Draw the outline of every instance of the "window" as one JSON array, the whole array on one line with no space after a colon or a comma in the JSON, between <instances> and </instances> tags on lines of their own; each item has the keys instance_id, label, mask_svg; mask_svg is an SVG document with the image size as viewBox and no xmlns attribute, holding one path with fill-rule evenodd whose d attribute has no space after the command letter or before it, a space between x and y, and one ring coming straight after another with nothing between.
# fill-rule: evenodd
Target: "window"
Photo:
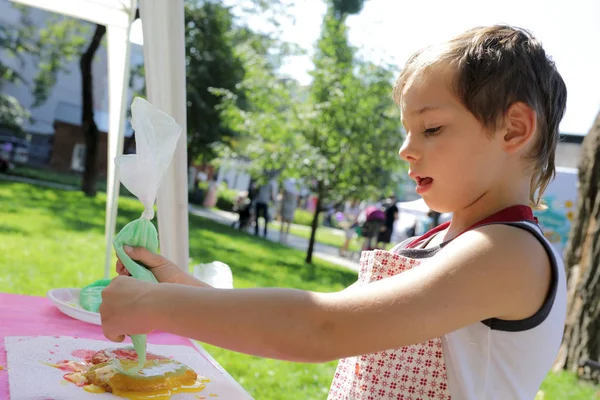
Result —
<instances>
[{"instance_id":1,"label":"window","mask_svg":"<svg viewBox=\"0 0 600 400\"><path fill-rule=\"evenodd\" d=\"M86 147L84 143L78 143L74 145L71 163L71 168L73 171L82 172L84 171L85 159L85 153Z\"/></svg>"}]
</instances>

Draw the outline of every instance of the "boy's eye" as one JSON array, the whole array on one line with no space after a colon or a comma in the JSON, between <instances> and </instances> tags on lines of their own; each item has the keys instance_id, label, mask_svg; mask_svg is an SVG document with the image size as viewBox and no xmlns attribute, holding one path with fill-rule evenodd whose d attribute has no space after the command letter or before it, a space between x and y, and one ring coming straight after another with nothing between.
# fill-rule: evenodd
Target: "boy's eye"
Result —
<instances>
[{"instance_id":1,"label":"boy's eye","mask_svg":"<svg viewBox=\"0 0 600 400\"><path fill-rule=\"evenodd\" d=\"M436 127L430 128L424 130L424 135L429 136L429 135L433 135L439 132L441 128L441 126Z\"/></svg>"}]
</instances>

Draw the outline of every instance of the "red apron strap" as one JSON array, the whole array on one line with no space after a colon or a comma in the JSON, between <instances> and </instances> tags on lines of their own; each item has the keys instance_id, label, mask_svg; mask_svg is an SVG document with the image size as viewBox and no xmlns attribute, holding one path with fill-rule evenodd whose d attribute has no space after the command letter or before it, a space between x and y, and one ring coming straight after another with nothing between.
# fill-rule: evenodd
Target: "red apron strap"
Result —
<instances>
[{"instance_id":1,"label":"red apron strap","mask_svg":"<svg viewBox=\"0 0 600 400\"><path fill-rule=\"evenodd\" d=\"M537 224L538 220L534 215L531 207L523 205L514 205L506 208L474 224L461 233L462 234L479 226L494 223L514 222L523 221L529 221ZM417 238L408 244L405 248L413 248L418 244L429 238L435 234L447 228L450 224L450 222L446 222L429 231L423 235Z\"/></svg>"}]
</instances>

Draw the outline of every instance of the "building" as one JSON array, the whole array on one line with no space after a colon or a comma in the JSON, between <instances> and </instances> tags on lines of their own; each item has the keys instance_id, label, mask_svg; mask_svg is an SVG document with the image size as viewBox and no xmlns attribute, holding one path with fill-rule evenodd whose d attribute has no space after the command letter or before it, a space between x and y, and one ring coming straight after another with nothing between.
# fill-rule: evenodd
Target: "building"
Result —
<instances>
[{"instance_id":1,"label":"building","mask_svg":"<svg viewBox=\"0 0 600 400\"><path fill-rule=\"evenodd\" d=\"M557 167L572 168L578 168L581 151L582 143L585 136L581 135L564 133L565 134L561 134L560 140L557 146L556 153L555 163Z\"/></svg>"},{"instance_id":2,"label":"building","mask_svg":"<svg viewBox=\"0 0 600 400\"><path fill-rule=\"evenodd\" d=\"M40 107L33 108L34 98L31 92L31 86L38 71L35 56L30 54L22 54L23 65L0 49L0 59L6 64L18 69L26 83L5 83L0 89L3 93L14 97L31 112L32 121L24 126L29 144L29 164L41 167L47 166L65 172L71 171L76 172L81 170L81 156L85 150L85 142L81 131L82 97L82 84L78 58L62 65L65 71L60 72L47 100ZM95 121L100 132L99 155L99 172L104 175L106 168L106 149L108 121L108 73L106 43L104 42L96 52L92 67L93 79L93 104L95 112ZM20 13L9 0L0 0L0 24L16 24L19 19ZM54 18L67 18L41 9L29 8L30 16L33 23L41 29ZM132 43L131 52L131 68L143 63L143 51L140 45ZM89 27L87 34L91 38L95 25L81 20L81 24ZM144 80L139 78L133 80L133 87L140 87ZM134 92L130 87L129 102L131 102ZM130 126L126 131L126 137L132 134Z\"/></svg>"}]
</instances>

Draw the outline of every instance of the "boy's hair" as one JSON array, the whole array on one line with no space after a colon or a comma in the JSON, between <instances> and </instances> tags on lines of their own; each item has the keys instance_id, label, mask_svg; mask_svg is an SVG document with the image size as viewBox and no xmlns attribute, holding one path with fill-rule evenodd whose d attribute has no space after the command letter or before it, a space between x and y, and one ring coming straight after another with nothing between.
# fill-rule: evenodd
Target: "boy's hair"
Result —
<instances>
[{"instance_id":1,"label":"boy's hair","mask_svg":"<svg viewBox=\"0 0 600 400\"><path fill-rule=\"evenodd\" d=\"M533 162L534 172L531 183L530 202L535 207L540 207L540 199L548 184L555 177L555 150L559 137L559 124L565 112L567 93L565 84L554 64L547 56L540 42L526 30L509 26L496 25L496 26L474 28L452 39L443 45L429 47L419 51L409 58L394 87L393 98L399 104L405 85L417 75L436 65L447 65L454 69L454 80L451 88L464 106L487 128L493 131L510 106L519 101L528 105L536 112L538 137L530 157Z\"/></svg>"}]
</instances>

